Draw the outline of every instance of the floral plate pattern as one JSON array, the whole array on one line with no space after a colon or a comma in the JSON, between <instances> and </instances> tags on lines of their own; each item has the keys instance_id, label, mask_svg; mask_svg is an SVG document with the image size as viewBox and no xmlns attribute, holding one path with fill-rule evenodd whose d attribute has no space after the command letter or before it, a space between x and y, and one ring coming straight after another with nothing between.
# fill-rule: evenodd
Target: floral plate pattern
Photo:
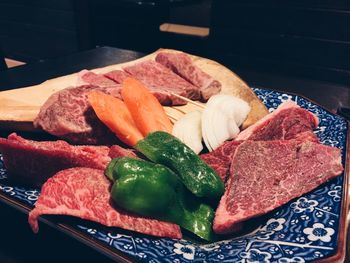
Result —
<instances>
[{"instance_id":1,"label":"floral plate pattern","mask_svg":"<svg viewBox=\"0 0 350 263\"><path fill-rule=\"evenodd\" d=\"M113 252L124 254L135 261L152 263L161 262L262 262L299 263L332 256L337 250L338 231L342 198L344 174L309 193L292 201L268 214L261 224L247 234L209 244L203 244L185 239L179 240L152 237L115 228L107 228L97 224L81 220L77 223L67 223L76 230L93 238L93 242L100 242ZM259 88L252 88L271 112L284 101L290 99L302 107L316 114L321 121L315 132L323 144L341 148L343 165L345 166L346 143L348 130L347 123L344 119L325 110L302 97ZM6 171L0 158L0 191L12 199L33 207L40 193L40 189L32 189L11 185L7 178Z\"/></svg>"}]
</instances>

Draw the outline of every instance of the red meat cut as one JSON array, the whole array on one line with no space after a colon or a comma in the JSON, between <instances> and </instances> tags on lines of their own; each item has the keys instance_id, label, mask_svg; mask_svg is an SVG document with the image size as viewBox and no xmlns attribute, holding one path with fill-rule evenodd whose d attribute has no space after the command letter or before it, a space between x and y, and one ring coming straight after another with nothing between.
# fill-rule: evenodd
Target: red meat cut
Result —
<instances>
[{"instance_id":1,"label":"red meat cut","mask_svg":"<svg viewBox=\"0 0 350 263\"><path fill-rule=\"evenodd\" d=\"M138 80L144 84L159 101L163 105L182 105L187 103L185 101L176 97L171 94L172 93L188 98L192 100L198 100L200 97L199 89L184 79L177 75L167 68L160 64L152 60L148 60L129 66L125 67L124 70L128 73L134 78Z\"/></svg>"},{"instance_id":2,"label":"red meat cut","mask_svg":"<svg viewBox=\"0 0 350 263\"><path fill-rule=\"evenodd\" d=\"M221 179L225 182L229 174L229 169L231 164L232 158L237 148L243 141L238 141L234 140L232 141L228 141L213 151L211 152L200 155L201 159L205 161L210 167L214 169ZM311 141L316 143L320 142L317 137L312 131L308 131L295 135L295 139L301 142L306 141Z\"/></svg>"},{"instance_id":3,"label":"red meat cut","mask_svg":"<svg viewBox=\"0 0 350 263\"><path fill-rule=\"evenodd\" d=\"M266 116L260 121L243 131L236 137L234 141L230 141L226 142L215 150L209 153L201 155L201 158L215 170L224 182L228 174L229 168L231 164L232 158L238 145L245 140L260 140L264 141L268 140L285 139L296 139L301 142L308 141L319 142L317 136L313 133L313 129L318 125L318 120L316 116L306 110L301 108L292 101L288 101L281 105L272 113Z\"/></svg>"},{"instance_id":4,"label":"red meat cut","mask_svg":"<svg viewBox=\"0 0 350 263\"><path fill-rule=\"evenodd\" d=\"M40 127L47 132L51 134L65 139L74 144L100 144L107 145L114 144L117 140L116 136L98 119L94 111L88 101L87 95L91 90L96 90L118 97L121 89L115 86L111 87L85 86L80 86L73 88L66 88L51 95L41 108L39 113L34 122L34 127Z\"/></svg>"},{"instance_id":5,"label":"red meat cut","mask_svg":"<svg viewBox=\"0 0 350 263\"><path fill-rule=\"evenodd\" d=\"M153 219L142 217L122 210L114 207L110 203L110 194L109 190L111 185L110 181L104 176L103 171L89 168L71 168L60 172L46 182L43 186L38 200L35 205L35 208L30 212L28 221L34 232L37 233L39 229L38 222L38 217L44 214L59 215L68 215L96 222L109 227L117 227L142 233L162 237L179 238L183 237L179 226L174 224Z\"/></svg>"},{"instance_id":6,"label":"red meat cut","mask_svg":"<svg viewBox=\"0 0 350 263\"><path fill-rule=\"evenodd\" d=\"M78 73L78 85L76 86L87 85L91 85L101 87L119 87L116 82L112 80L101 74L97 74L91 71L85 70L83 70Z\"/></svg>"},{"instance_id":7,"label":"red meat cut","mask_svg":"<svg viewBox=\"0 0 350 263\"><path fill-rule=\"evenodd\" d=\"M319 122L317 117L310 112L298 106L295 102L288 100L280 105L277 109L260 120L240 133L238 135L234 140L271 140L286 139L286 140L295 138L302 133L311 131L317 127ZM314 134L314 140L317 140ZM308 136L312 136L310 132Z\"/></svg>"},{"instance_id":8,"label":"red meat cut","mask_svg":"<svg viewBox=\"0 0 350 263\"><path fill-rule=\"evenodd\" d=\"M224 183L229 173L229 169L231 162L233 154L234 155L236 148L240 145L242 141L228 141L213 151L212 152L200 155L201 159L205 161L210 167L212 167L222 180Z\"/></svg>"},{"instance_id":9,"label":"red meat cut","mask_svg":"<svg viewBox=\"0 0 350 263\"><path fill-rule=\"evenodd\" d=\"M182 53L159 52L156 57L155 60L159 63L170 69L174 72L194 85L199 88L202 100L207 101L211 96L216 94L220 92L221 88L221 83L213 78L213 77L204 72L193 63L189 55Z\"/></svg>"},{"instance_id":10,"label":"red meat cut","mask_svg":"<svg viewBox=\"0 0 350 263\"><path fill-rule=\"evenodd\" d=\"M8 139L0 138L0 152L2 153L5 167L11 179L34 186L40 186L49 178L59 171L67 168L76 167L89 167L104 170L112 158L123 156L136 156L132 150L128 150L116 145L109 148L105 146L73 146L64 141L39 141L27 140L14 133L8 136Z\"/></svg>"},{"instance_id":11,"label":"red meat cut","mask_svg":"<svg viewBox=\"0 0 350 263\"><path fill-rule=\"evenodd\" d=\"M109 79L110 79L117 83L122 84L125 79L132 76L130 74L122 70L113 70L103 75L106 77Z\"/></svg>"},{"instance_id":12,"label":"red meat cut","mask_svg":"<svg viewBox=\"0 0 350 263\"><path fill-rule=\"evenodd\" d=\"M248 140L240 144L235 151L230 168L230 175L227 182L225 192L217 209L213 225L213 228L216 233L223 234L233 232L237 224L271 211L293 199L302 195L314 189L320 185L341 174L343 170L341 159L341 150L336 148L309 141L291 140L263 141L252 141Z\"/></svg>"}]
</instances>

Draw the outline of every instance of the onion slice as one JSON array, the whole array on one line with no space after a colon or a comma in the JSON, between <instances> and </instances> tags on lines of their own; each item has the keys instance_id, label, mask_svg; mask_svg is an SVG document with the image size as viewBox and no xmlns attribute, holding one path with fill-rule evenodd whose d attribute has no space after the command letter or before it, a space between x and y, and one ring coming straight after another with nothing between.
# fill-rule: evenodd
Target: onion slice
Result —
<instances>
[{"instance_id":1,"label":"onion slice","mask_svg":"<svg viewBox=\"0 0 350 263\"><path fill-rule=\"evenodd\" d=\"M239 128L239 125L240 127L247 117L251 109L251 108L247 102L237 97L231 95L221 94L217 94L219 95L212 96L207 103L207 107L212 107L216 108L220 110L229 116L233 117L233 118Z\"/></svg>"},{"instance_id":2,"label":"onion slice","mask_svg":"<svg viewBox=\"0 0 350 263\"><path fill-rule=\"evenodd\" d=\"M201 123L202 115L200 111L195 111L186 114L181 118L174 124L172 134L193 150L197 154L201 152L203 148L202 141Z\"/></svg>"},{"instance_id":3,"label":"onion slice","mask_svg":"<svg viewBox=\"0 0 350 263\"><path fill-rule=\"evenodd\" d=\"M228 115L224 113L219 109L212 107L206 107L203 112L202 117L202 132L204 141L209 151L214 150L225 142L225 141L233 138L239 133L239 129L234 120Z\"/></svg>"},{"instance_id":4,"label":"onion slice","mask_svg":"<svg viewBox=\"0 0 350 263\"><path fill-rule=\"evenodd\" d=\"M214 150L221 145L227 140L232 139L239 133L239 127L244 121L249 113L251 108L248 103L236 97L229 95L222 94L218 94L211 97L208 101L202 115L202 133L205 145L206 145L209 151Z\"/></svg>"}]
</instances>

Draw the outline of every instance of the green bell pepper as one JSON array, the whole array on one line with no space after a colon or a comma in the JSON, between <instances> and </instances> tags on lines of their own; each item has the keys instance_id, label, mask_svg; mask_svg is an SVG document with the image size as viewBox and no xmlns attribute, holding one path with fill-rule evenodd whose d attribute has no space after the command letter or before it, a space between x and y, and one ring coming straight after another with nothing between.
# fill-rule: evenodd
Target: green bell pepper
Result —
<instances>
[{"instance_id":1,"label":"green bell pepper","mask_svg":"<svg viewBox=\"0 0 350 263\"><path fill-rule=\"evenodd\" d=\"M114 183L112 187L111 194L113 200L116 205L128 211L147 216L175 223L202 238L206 240L211 240L213 236L212 229L212 223L214 216L214 210L209 206L202 203L185 188L177 175L165 166L138 159L127 157L120 157L112 160L106 169L105 173Z\"/></svg>"},{"instance_id":2,"label":"green bell pepper","mask_svg":"<svg viewBox=\"0 0 350 263\"><path fill-rule=\"evenodd\" d=\"M198 197L205 198L212 201L218 201L224 193L224 184L220 178L212 168L207 165L204 161L187 146L175 137L170 134L165 132L157 131L150 134L136 144L135 148L153 162L162 164L168 167L179 175L183 183L192 193Z\"/></svg>"}]
</instances>

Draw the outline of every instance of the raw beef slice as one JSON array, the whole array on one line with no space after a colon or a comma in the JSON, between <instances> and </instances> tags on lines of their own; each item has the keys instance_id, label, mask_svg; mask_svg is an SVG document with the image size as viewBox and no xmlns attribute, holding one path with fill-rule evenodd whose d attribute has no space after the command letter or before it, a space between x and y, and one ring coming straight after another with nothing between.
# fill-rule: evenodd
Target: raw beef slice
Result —
<instances>
[{"instance_id":1,"label":"raw beef slice","mask_svg":"<svg viewBox=\"0 0 350 263\"><path fill-rule=\"evenodd\" d=\"M241 141L228 141L213 151L205 154L200 155L201 159L205 161L210 167L212 167L222 180L224 183L229 173L229 168L231 163L232 157L234 154L236 149L241 143Z\"/></svg>"},{"instance_id":2,"label":"raw beef slice","mask_svg":"<svg viewBox=\"0 0 350 263\"><path fill-rule=\"evenodd\" d=\"M220 92L221 88L221 83L213 78L213 77L204 72L193 63L189 55L183 53L179 53L159 52L156 57L156 61L161 64L170 69L174 72L194 85L199 88L201 95L202 101L207 101L211 96L216 94Z\"/></svg>"},{"instance_id":3,"label":"raw beef slice","mask_svg":"<svg viewBox=\"0 0 350 263\"><path fill-rule=\"evenodd\" d=\"M117 140L115 135L98 119L94 111L88 101L87 95L91 90L96 90L118 97L120 89L114 86L110 87L83 86L72 88L66 88L51 95L41 108L39 113L34 122L34 127L40 127L47 132L51 134L65 139L74 144L114 144Z\"/></svg>"},{"instance_id":4,"label":"raw beef slice","mask_svg":"<svg viewBox=\"0 0 350 263\"><path fill-rule=\"evenodd\" d=\"M147 60L136 64L131 66L125 67L124 70L128 73L134 78L138 80L144 84L159 101L163 105L182 105L187 103L185 101L171 94L172 93L188 98L192 100L198 100L200 97L199 89L184 79L180 77L167 68L160 64L156 62L151 60Z\"/></svg>"},{"instance_id":5,"label":"raw beef slice","mask_svg":"<svg viewBox=\"0 0 350 263\"><path fill-rule=\"evenodd\" d=\"M8 139L0 138L0 151L3 156L5 168L7 169L10 179L22 182L31 185L40 186L49 178L62 169L73 167L89 167L103 170L111 160L109 147L103 146L73 146L64 141L45 141L41 142L28 140L14 134L9 135ZM115 151L122 152L126 149L121 150L119 146L114 146L112 155L115 156Z\"/></svg>"},{"instance_id":6,"label":"raw beef slice","mask_svg":"<svg viewBox=\"0 0 350 263\"><path fill-rule=\"evenodd\" d=\"M201 155L201 158L209 164L218 174L224 181L228 173L229 168L231 164L232 157L238 145L245 140L260 140L264 141L280 139L295 139L301 142L306 141L319 142L317 136L313 133L313 129L318 125L318 120L316 116L306 110L301 108L293 102L290 101L280 105L280 107L252 126L239 134L234 141L228 141L215 150L209 153Z\"/></svg>"},{"instance_id":7,"label":"raw beef slice","mask_svg":"<svg viewBox=\"0 0 350 263\"><path fill-rule=\"evenodd\" d=\"M104 176L103 171L89 168L71 168L60 172L46 182L43 186L38 200L35 205L35 208L30 212L28 221L34 232L38 232L38 217L44 214L59 215L67 215L93 221L109 227L117 227L142 233L162 237L179 238L183 237L179 226L174 224L144 217L129 213L115 207L110 204L110 194L109 190L111 186L110 181Z\"/></svg>"},{"instance_id":8,"label":"raw beef slice","mask_svg":"<svg viewBox=\"0 0 350 263\"><path fill-rule=\"evenodd\" d=\"M109 79L110 79L117 83L122 84L125 79L132 76L130 74L124 71L120 70L113 70L103 75L106 77Z\"/></svg>"},{"instance_id":9,"label":"raw beef slice","mask_svg":"<svg viewBox=\"0 0 350 263\"><path fill-rule=\"evenodd\" d=\"M97 74L91 71L85 70L83 70L78 73L78 77L77 86L86 85L91 85L101 87L121 87L115 84L118 84L114 81L101 74Z\"/></svg>"},{"instance_id":10,"label":"raw beef slice","mask_svg":"<svg viewBox=\"0 0 350 263\"><path fill-rule=\"evenodd\" d=\"M341 174L343 170L341 162L341 153L340 149L308 141L301 142L297 140L280 140L278 141L246 141L238 146L233 157L225 192L217 209L214 221L213 228L216 233L222 234L232 232L238 223L243 222L251 218L267 213L291 200L304 194L314 189L320 185Z\"/></svg>"},{"instance_id":11,"label":"raw beef slice","mask_svg":"<svg viewBox=\"0 0 350 263\"><path fill-rule=\"evenodd\" d=\"M9 135L8 139L0 138L0 152L2 153L5 167L9 174L9 178L36 186L40 186L50 177L59 171L67 168L76 167L86 167L104 170L112 158L126 156L138 158L133 150L124 148L118 145L114 145L110 147L104 146L73 146L64 141L40 141L27 140L13 133Z\"/></svg>"},{"instance_id":12,"label":"raw beef slice","mask_svg":"<svg viewBox=\"0 0 350 263\"><path fill-rule=\"evenodd\" d=\"M305 134L300 135L305 132L312 132L317 127L319 122L317 117L310 112L300 107L294 102L289 100L283 103L273 112L267 115L254 124L238 134L235 140L264 140L293 139L299 136L305 137ZM316 136L309 133L307 134L312 140L317 141Z\"/></svg>"}]
</instances>

